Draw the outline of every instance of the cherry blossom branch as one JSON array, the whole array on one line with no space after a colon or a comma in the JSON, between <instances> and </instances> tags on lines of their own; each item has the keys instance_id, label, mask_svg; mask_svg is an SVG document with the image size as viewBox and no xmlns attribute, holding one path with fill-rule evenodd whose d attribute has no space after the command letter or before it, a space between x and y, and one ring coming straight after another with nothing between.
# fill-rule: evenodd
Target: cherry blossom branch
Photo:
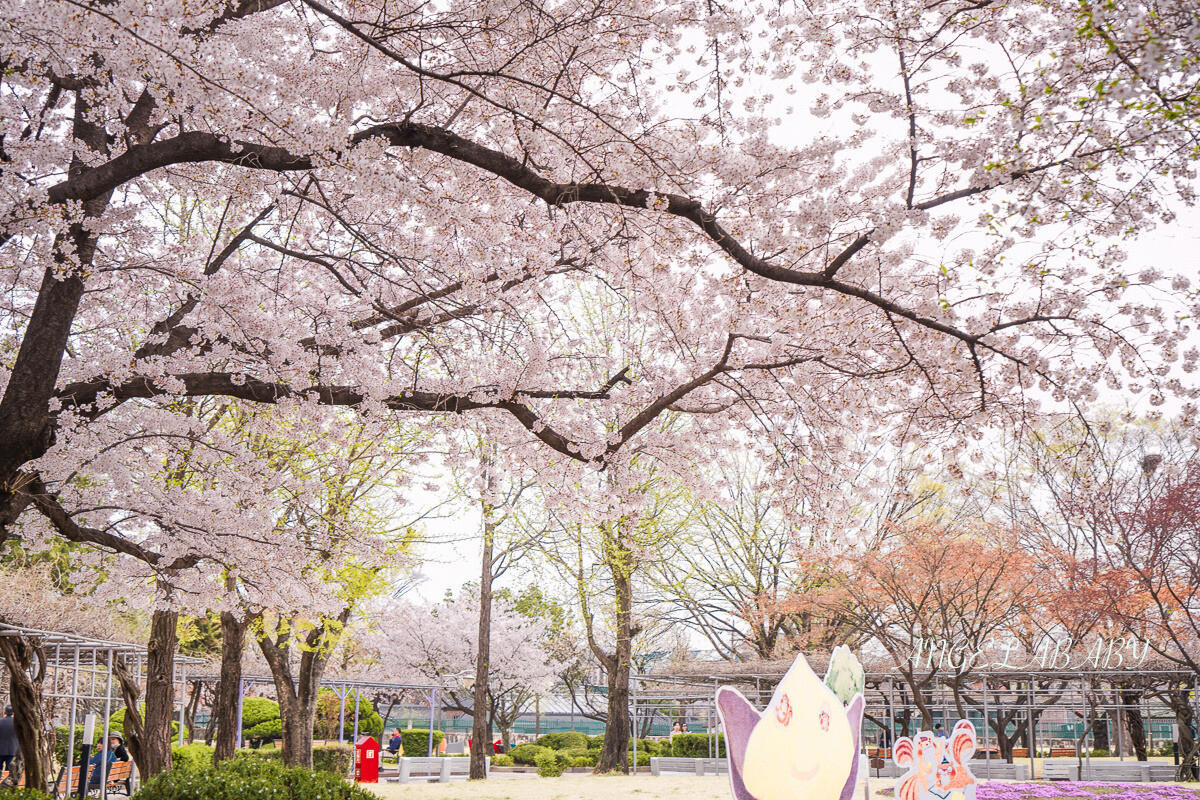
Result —
<instances>
[{"instance_id":1,"label":"cherry blossom branch","mask_svg":"<svg viewBox=\"0 0 1200 800\"><path fill-rule=\"evenodd\" d=\"M60 535L72 542L95 545L117 553L131 556L159 570L168 572L194 567L202 560L198 554L183 555L163 564L161 555L123 537L103 530L79 525L61 505L56 495L49 490L39 477L33 476L19 489L51 524Z\"/></svg>"}]
</instances>

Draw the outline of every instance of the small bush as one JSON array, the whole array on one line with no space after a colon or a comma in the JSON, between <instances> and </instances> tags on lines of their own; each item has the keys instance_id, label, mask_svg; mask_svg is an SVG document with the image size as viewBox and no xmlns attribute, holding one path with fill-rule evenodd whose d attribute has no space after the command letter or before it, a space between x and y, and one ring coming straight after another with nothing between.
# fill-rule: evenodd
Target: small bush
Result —
<instances>
[{"instance_id":1,"label":"small bush","mask_svg":"<svg viewBox=\"0 0 1200 800\"><path fill-rule=\"evenodd\" d=\"M280 720L280 709L278 703L267 698L259 697L247 697L242 700L242 720L243 730L248 731L258 725L275 720Z\"/></svg>"},{"instance_id":2,"label":"small bush","mask_svg":"<svg viewBox=\"0 0 1200 800\"><path fill-rule=\"evenodd\" d=\"M639 749L637 756L637 766L650 766L650 754Z\"/></svg>"},{"instance_id":3,"label":"small bush","mask_svg":"<svg viewBox=\"0 0 1200 800\"><path fill-rule=\"evenodd\" d=\"M650 739L637 739L637 751L644 752L656 756L660 755L660 745L658 741ZM633 740L631 738L628 749L633 750Z\"/></svg>"},{"instance_id":4,"label":"small bush","mask_svg":"<svg viewBox=\"0 0 1200 800\"><path fill-rule=\"evenodd\" d=\"M54 755L55 761L60 765L66 765L66 752L68 744L69 730L68 726L56 726L54 730L55 734ZM78 763L80 755L80 749L83 743L83 726L76 726L74 744L76 750L73 762ZM94 731L92 745L96 744L102 734L102 730L98 726Z\"/></svg>"},{"instance_id":5,"label":"small bush","mask_svg":"<svg viewBox=\"0 0 1200 800\"><path fill-rule=\"evenodd\" d=\"M282 738L282 721L278 718L261 722L245 730L244 736L248 739L259 740L273 740Z\"/></svg>"},{"instance_id":6,"label":"small bush","mask_svg":"<svg viewBox=\"0 0 1200 800\"><path fill-rule=\"evenodd\" d=\"M547 748L534 744L527 743L516 746L509 751L509 754L516 764L531 766L536 766L536 760L539 755L548 752L554 752Z\"/></svg>"},{"instance_id":7,"label":"small bush","mask_svg":"<svg viewBox=\"0 0 1200 800\"><path fill-rule=\"evenodd\" d=\"M160 775L144 783L136 796L138 800L195 800L199 798L220 798L224 800L378 800L375 796L339 777L300 768L285 768L260 757L231 759L218 768L192 773L175 770Z\"/></svg>"},{"instance_id":8,"label":"small bush","mask_svg":"<svg viewBox=\"0 0 1200 800\"><path fill-rule=\"evenodd\" d=\"M594 749L600 749L603 747L604 739L604 735L588 736L588 744L587 746L589 750Z\"/></svg>"},{"instance_id":9,"label":"small bush","mask_svg":"<svg viewBox=\"0 0 1200 800\"><path fill-rule=\"evenodd\" d=\"M403 752L406 757L420 757L429 756L429 729L414 729L401 730ZM439 731L433 731L433 749L436 753L443 738L443 733Z\"/></svg>"},{"instance_id":10,"label":"small bush","mask_svg":"<svg viewBox=\"0 0 1200 800\"><path fill-rule=\"evenodd\" d=\"M354 746L333 744L313 747L313 766L315 771L344 776L348 774L353 763L354 755Z\"/></svg>"},{"instance_id":11,"label":"small bush","mask_svg":"<svg viewBox=\"0 0 1200 800\"><path fill-rule=\"evenodd\" d=\"M1091 757L1108 757L1110 752L1106 749L1095 749L1090 752Z\"/></svg>"},{"instance_id":12,"label":"small bush","mask_svg":"<svg viewBox=\"0 0 1200 800\"><path fill-rule=\"evenodd\" d=\"M506 754L497 754L492 757L491 766L502 767L510 767L514 765L514 762L511 756Z\"/></svg>"},{"instance_id":13,"label":"small bush","mask_svg":"<svg viewBox=\"0 0 1200 800\"><path fill-rule=\"evenodd\" d=\"M598 761L598 757L586 754L581 756L572 757L571 764L572 767L595 767Z\"/></svg>"},{"instance_id":14,"label":"small bush","mask_svg":"<svg viewBox=\"0 0 1200 800\"><path fill-rule=\"evenodd\" d=\"M555 750L587 749L590 738L581 732L570 731L547 734L537 739L533 744Z\"/></svg>"},{"instance_id":15,"label":"small bush","mask_svg":"<svg viewBox=\"0 0 1200 800\"><path fill-rule=\"evenodd\" d=\"M0 796L6 800L55 800L51 795L29 788L24 787L0 788Z\"/></svg>"},{"instance_id":16,"label":"small bush","mask_svg":"<svg viewBox=\"0 0 1200 800\"><path fill-rule=\"evenodd\" d=\"M175 746L171 748L173 769L189 772L199 772L213 767L214 747L199 742L181 746Z\"/></svg>"},{"instance_id":17,"label":"small bush","mask_svg":"<svg viewBox=\"0 0 1200 800\"><path fill-rule=\"evenodd\" d=\"M567 756L562 752L543 748L543 752L537 754L536 763L539 776L546 777L560 777L570 763Z\"/></svg>"}]
</instances>

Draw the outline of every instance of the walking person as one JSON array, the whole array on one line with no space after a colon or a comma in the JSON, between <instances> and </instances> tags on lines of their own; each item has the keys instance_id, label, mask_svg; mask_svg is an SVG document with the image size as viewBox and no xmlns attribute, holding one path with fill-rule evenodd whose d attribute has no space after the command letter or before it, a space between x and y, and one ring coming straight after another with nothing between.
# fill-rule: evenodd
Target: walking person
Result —
<instances>
[{"instance_id":1,"label":"walking person","mask_svg":"<svg viewBox=\"0 0 1200 800\"><path fill-rule=\"evenodd\" d=\"M11 770L12 763L18 751L18 743L15 730L12 706L6 706L4 715L0 720L0 770L6 773Z\"/></svg>"}]
</instances>

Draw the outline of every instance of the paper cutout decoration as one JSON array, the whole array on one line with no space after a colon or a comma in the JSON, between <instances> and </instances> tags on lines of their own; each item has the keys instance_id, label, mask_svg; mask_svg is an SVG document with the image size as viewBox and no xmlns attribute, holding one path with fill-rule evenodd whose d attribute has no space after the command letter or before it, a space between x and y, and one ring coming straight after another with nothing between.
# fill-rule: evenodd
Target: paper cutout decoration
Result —
<instances>
[{"instance_id":1,"label":"paper cutout decoration","mask_svg":"<svg viewBox=\"0 0 1200 800\"><path fill-rule=\"evenodd\" d=\"M924 730L911 739L903 736L894 743L893 760L899 767L908 767L908 772L901 776L896 785L896 800L976 800L976 780L966 762L976 750L976 735L974 727L970 722L963 720L956 723L948 739Z\"/></svg>"},{"instance_id":2,"label":"paper cutout decoration","mask_svg":"<svg viewBox=\"0 0 1200 800\"><path fill-rule=\"evenodd\" d=\"M716 693L716 704L725 731L731 788L735 800L851 800L857 780L858 757L864 701L860 692L855 693L846 707L828 684L817 677L801 654L783 678L761 714L738 690L723 686ZM848 650L836 658L842 673L832 683L842 689L861 684L861 667ZM856 682L853 673L856 668L860 675ZM834 675L834 661L829 674Z\"/></svg>"}]
</instances>

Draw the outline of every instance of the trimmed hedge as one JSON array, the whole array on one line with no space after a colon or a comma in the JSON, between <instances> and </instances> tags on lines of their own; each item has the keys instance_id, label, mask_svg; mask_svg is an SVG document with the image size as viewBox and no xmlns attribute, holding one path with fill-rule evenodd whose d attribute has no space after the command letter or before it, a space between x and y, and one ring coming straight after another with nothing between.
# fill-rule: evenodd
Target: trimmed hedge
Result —
<instances>
[{"instance_id":1,"label":"trimmed hedge","mask_svg":"<svg viewBox=\"0 0 1200 800\"><path fill-rule=\"evenodd\" d=\"M414 729L401 730L402 745L405 756L410 757L422 757L430 755L429 750L429 729ZM444 736L441 731L433 731L433 748L436 753Z\"/></svg>"},{"instance_id":2,"label":"trimmed hedge","mask_svg":"<svg viewBox=\"0 0 1200 800\"><path fill-rule=\"evenodd\" d=\"M588 749L600 749L603 747L604 739L603 735L588 736Z\"/></svg>"},{"instance_id":3,"label":"trimmed hedge","mask_svg":"<svg viewBox=\"0 0 1200 800\"><path fill-rule=\"evenodd\" d=\"M514 765L513 759L508 754L495 754L492 758L491 765L499 767L510 767Z\"/></svg>"},{"instance_id":4,"label":"trimmed hedge","mask_svg":"<svg viewBox=\"0 0 1200 800\"><path fill-rule=\"evenodd\" d=\"M261 722L244 731L244 738L262 741L267 740L281 739L283 734L282 731L282 722L280 718L276 718Z\"/></svg>"},{"instance_id":5,"label":"trimmed hedge","mask_svg":"<svg viewBox=\"0 0 1200 800\"><path fill-rule=\"evenodd\" d=\"M171 748L173 769L188 772L198 772L213 768L215 747L199 743L192 743L181 747L176 745Z\"/></svg>"},{"instance_id":6,"label":"trimmed hedge","mask_svg":"<svg viewBox=\"0 0 1200 800\"><path fill-rule=\"evenodd\" d=\"M254 750L244 749L239 749L235 751L235 758L250 759L255 759L266 762L270 762L282 764L282 756L283 754L281 749Z\"/></svg>"},{"instance_id":7,"label":"trimmed hedge","mask_svg":"<svg viewBox=\"0 0 1200 800\"><path fill-rule=\"evenodd\" d=\"M340 777L301 768L286 768L261 758L237 758L225 762L218 768L193 773L177 770L161 774L146 782L136 796L140 800L194 800L201 798L228 800L378 800L376 796Z\"/></svg>"},{"instance_id":8,"label":"trimmed hedge","mask_svg":"<svg viewBox=\"0 0 1200 800\"><path fill-rule=\"evenodd\" d=\"M275 720L280 720L280 710L278 702L262 697L247 697L242 700L242 726L244 731L248 731L256 726Z\"/></svg>"},{"instance_id":9,"label":"trimmed hedge","mask_svg":"<svg viewBox=\"0 0 1200 800\"><path fill-rule=\"evenodd\" d=\"M698 758L706 758L709 754L709 738L706 734L694 733L675 734L671 741L671 756L675 757ZM725 757L724 736L719 736L716 741L717 745L717 757Z\"/></svg>"},{"instance_id":10,"label":"trimmed hedge","mask_svg":"<svg viewBox=\"0 0 1200 800\"><path fill-rule=\"evenodd\" d=\"M343 744L313 746L313 766L315 771L344 776L348 774L353 763L354 753L354 746Z\"/></svg>"}]
</instances>

